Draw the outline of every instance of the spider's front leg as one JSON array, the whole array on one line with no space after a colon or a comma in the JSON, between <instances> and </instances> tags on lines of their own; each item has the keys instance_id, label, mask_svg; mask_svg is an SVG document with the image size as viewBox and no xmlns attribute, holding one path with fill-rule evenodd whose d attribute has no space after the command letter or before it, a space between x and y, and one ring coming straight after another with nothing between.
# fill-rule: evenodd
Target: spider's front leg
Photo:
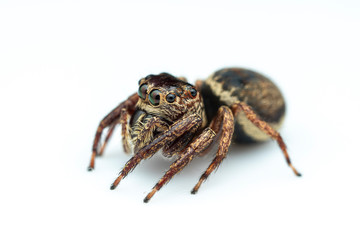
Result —
<instances>
[{"instance_id":1,"label":"spider's front leg","mask_svg":"<svg viewBox=\"0 0 360 240\"><path fill-rule=\"evenodd\" d=\"M151 192L147 195L143 202L147 203L152 197L158 191L167 183L171 180L173 176L182 170L187 164L191 162L193 158L207 148L213 141L216 135L214 131L210 128L206 128L199 136L192 140L192 141L181 153L181 154L177 160L171 164L170 168L165 174L158 182L153 188Z\"/></svg>"},{"instance_id":2,"label":"spider's front leg","mask_svg":"<svg viewBox=\"0 0 360 240\"><path fill-rule=\"evenodd\" d=\"M170 126L168 130L165 131L159 135L149 144L140 149L126 164L125 166L119 174L119 175L111 186L111 190L115 189L122 179L126 177L128 174L130 172L139 164L141 160L146 159L152 156L166 144L166 143L175 141L176 139L180 137L185 133L193 128L198 128L201 126L202 120L197 114L193 114L177 121Z\"/></svg>"},{"instance_id":3,"label":"spider's front leg","mask_svg":"<svg viewBox=\"0 0 360 240\"><path fill-rule=\"evenodd\" d=\"M97 129L94 140L92 149L92 153L90 163L88 169L90 171L94 169L95 162L95 158L98 153L102 154L105 148L106 144L110 138L116 125L119 123L122 125L122 135L123 141L124 151L128 153L130 151L129 146L127 139L128 131L128 123L127 125L128 118L135 110L135 106L139 98L138 94L135 93L108 114L103 119L100 123ZM104 143L99 152L98 152L98 148L101 137L103 131L106 127L110 127Z\"/></svg>"},{"instance_id":4,"label":"spider's front leg","mask_svg":"<svg viewBox=\"0 0 360 240\"><path fill-rule=\"evenodd\" d=\"M174 156L178 156L179 152L180 154L181 152L192 139L198 130L197 128L193 128L191 129L179 138L172 142L169 142L165 144L162 150L162 154L167 157L170 158L171 158Z\"/></svg>"},{"instance_id":5,"label":"spider's front leg","mask_svg":"<svg viewBox=\"0 0 360 240\"><path fill-rule=\"evenodd\" d=\"M217 116L211 122L209 127L204 130L199 136L192 140L182 152L178 159L171 165L169 170L165 174L158 182L144 200L144 202L148 202L158 190L160 190L166 183L170 181L172 177L183 169L194 157L202 152L207 149L214 140L216 135L220 133L220 141L217 153L215 158L210 165L207 170L200 179L199 182L193 190L192 193L196 193L201 184L208 176L211 172L219 166L221 162L225 157L227 153L231 140L233 134L234 126L234 120L233 115L230 109L226 106L222 106L219 110Z\"/></svg>"}]
</instances>

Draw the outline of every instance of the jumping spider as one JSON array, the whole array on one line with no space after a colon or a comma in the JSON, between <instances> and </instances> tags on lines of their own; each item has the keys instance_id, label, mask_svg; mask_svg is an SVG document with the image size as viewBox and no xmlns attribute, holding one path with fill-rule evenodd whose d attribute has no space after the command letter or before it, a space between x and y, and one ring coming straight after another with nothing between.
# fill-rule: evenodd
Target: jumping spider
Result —
<instances>
[{"instance_id":1,"label":"jumping spider","mask_svg":"<svg viewBox=\"0 0 360 240\"><path fill-rule=\"evenodd\" d=\"M175 157L175 161L171 164L170 168L145 198L143 202L148 202L159 189L167 183L191 161L210 147L217 147L217 154L190 193L195 194L201 185L207 178L220 164L225 157L232 140L237 143L265 141L269 138L276 140L283 153L288 164L297 176L302 176L292 165L285 144L277 130L281 125L285 112L285 102L279 90L269 79L258 73L246 69L236 68L228 68L217 71L204 81L197 81L194 87L183 78L178 78L164 72L158 75L150 75L140 80L138 92L132 95L113 110L100 122L94 140L89 170L94 169L95 155L101 155L116 125L121 124L121 131L124 151L127 153L134 152L134 156L127 162L110 188L115 189L121 180L127 176L142 160L149 158L161 149L165 157ZM103 130L109 127L106 139L98 152L98 147Z\"/></svg>"}]
</instances>

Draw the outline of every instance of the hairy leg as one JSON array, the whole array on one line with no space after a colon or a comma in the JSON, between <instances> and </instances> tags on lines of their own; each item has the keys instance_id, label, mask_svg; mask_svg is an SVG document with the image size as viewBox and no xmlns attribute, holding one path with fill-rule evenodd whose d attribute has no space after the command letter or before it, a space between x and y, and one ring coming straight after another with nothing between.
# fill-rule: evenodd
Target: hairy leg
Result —
<instances>
[{"instance_id":1,"label":"hairy leg","mask_svg":"<svg viewBox=\"0 0 360 240\"><path fill-rule=\"evenodd\" d=\"M127 176L129 172L130 172L139 164L141 160L146 159L152 156L165 145L166 142L171 142L178 138L186 132L193 128L198 128L201 126L202 120L198 115L194 114L179 120L172 124L169 129L164 132L156 137L152 142L142 148L127 162L117 178L111 186L112 190L116 188L120 181Z\"/></svg>"},{"instance_id":2,"label":"hairy leg","mask_svg":"<svg viewBox=\"0 0 360 240\"><path fill-rule=\"evenodd\" d=\"M245 103L241 102L237 102L232 106L232 110L235 116L241 111L243 111L248 119L256 126L261 130L268 135L273 139L276 140L284 155L288 165L292 169L296 176L301 176L301 175L293 166L290 160L290 158L286 149L286 146L280 134L270 126L267 122L263 121L260 119L258 117L252 109Z\"/></svg>"},{"instance_id":3,"label":"hairy leg","mask_svg":"<svg viewBox=\"0 0 360 240\"><path fill-rule=\"evenodd\" d=\"M166 144L165 145L162 150L163 150L163 155L167 157L172 157L176 155L181 152L192 139L198 129L192 128L194 129L191 129L182 136L177 139L173 142L170 142Z\"/></svg>"},{"instance_id":4,"label":"hairy leg","mask_svg":"<svg viewBox=\"0 0 360 240\"><path fill-rule=\"evenodd\" d=\"M94 140L92 149L92 153L90 163L88 169L90 171L94 169L95 161L95 157L98 151L98 148L102 133L104 129L105 128L114 124L118 121L121 116L121 112L125 110L122 109L126 109L126 111L130 114L132 114L135 110L135 106L139 98L137 93L136 93L132 95L127 99L127 100L123 102L113 110L107 115L106 115L100 123L97 129Z\"/></svg>"},{"instance_id":5,"label":"hairy leg","mask_svg":"<svg viewBox=\"0 0 360 240\"><path fill-rule=\"evenodd\" d=\"M233 115L230 109L225 106L220 107L216 116L210 124L210 127L216 134L220 134L219 143L218 149L215 157L207 169L202 175L197 183L191 192L193 195L197 192L201 185L216 168L220 165L222 161L226 156L228 149L230 145L234 129L234 120Z\"/></svg>"},{"instance_id":6,"label":"hairy leg","mask_svg":"<svg viewBox=\"0 0 360 240\"><path fill-rule=\"evenodd\" d=\"M176 161L172 163L169 170L165 174L158 182L153 188L151 192L148 194L144 200L144 202L148 202L156 192L163 188L161 187L170 181L174 175L181 171L193 158L205 149L211 144L213 140L216 135L214 131L207 127L203 132L190 143L182 152L180 156Z\"/></svg>"}]
</instances>

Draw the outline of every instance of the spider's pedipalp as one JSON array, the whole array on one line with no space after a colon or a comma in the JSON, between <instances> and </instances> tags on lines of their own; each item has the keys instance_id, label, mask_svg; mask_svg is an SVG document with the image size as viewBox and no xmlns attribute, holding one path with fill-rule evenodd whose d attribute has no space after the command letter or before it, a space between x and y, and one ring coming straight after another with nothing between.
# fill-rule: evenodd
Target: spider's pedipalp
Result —
<instances>
[{"instance_id":1,"label":"spider's pedipalp","mask_svg":"<svg viewBox=\"0 0 360 240\"><path fill-rule=\"evenodd\" d=\"M149 142L151 142L154 137L154 135L153 137L155 131L162 132L166 131L169 127L167 123L162 120L158 117L152 117L152 118L148 120L145 124L140 127L142 128L138 130L136 138L134 141L134 152L136 153Z\"/></svg>"}]
</instances>

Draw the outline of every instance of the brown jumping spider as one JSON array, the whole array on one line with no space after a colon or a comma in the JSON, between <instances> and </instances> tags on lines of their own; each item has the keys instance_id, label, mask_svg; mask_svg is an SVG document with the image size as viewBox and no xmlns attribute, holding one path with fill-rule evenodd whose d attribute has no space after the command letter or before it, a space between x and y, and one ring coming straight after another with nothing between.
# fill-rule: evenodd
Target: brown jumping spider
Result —
<instances>
[{"instance_id":1,"label":"brown jumping spider","mask_svg":"<svg viewBox=\"0 0 360 240\"><path fill-rule=\"evenodd\" d=\"M204 81L197 81L194 87L183 78L178 78L164 72L158 75L150 75L140 80L138 92L132 95L107 115L99 124L94 140L89 170L94 169L95 158L96 154L101 155L116 125L121 124L121 131L124 151L129 154L133 149L134 155L125 165L110 188L115 189L119 182L124 178L143 160L149 158L161 149L165 157L175 157L175 161L171 164L170 168L145 198L143 202L148 202L159 189L196 157L209 148L217 147L217 154L190 193L195 194L201 185L207 178L220 164L227 154L231 141L239 143L244 142L256 142L263 141L269 138L276 140L282 151L288 164L297 176L302 176L292 165L285 144L277 130L283 121L285 110L285 102L279 90L269 79L258 73L249 70L238 68L228 68L217 71ZM98 147L103 130L108 127L109 129L103 145L98 152Z\"/></svg>"}]
</instances>

